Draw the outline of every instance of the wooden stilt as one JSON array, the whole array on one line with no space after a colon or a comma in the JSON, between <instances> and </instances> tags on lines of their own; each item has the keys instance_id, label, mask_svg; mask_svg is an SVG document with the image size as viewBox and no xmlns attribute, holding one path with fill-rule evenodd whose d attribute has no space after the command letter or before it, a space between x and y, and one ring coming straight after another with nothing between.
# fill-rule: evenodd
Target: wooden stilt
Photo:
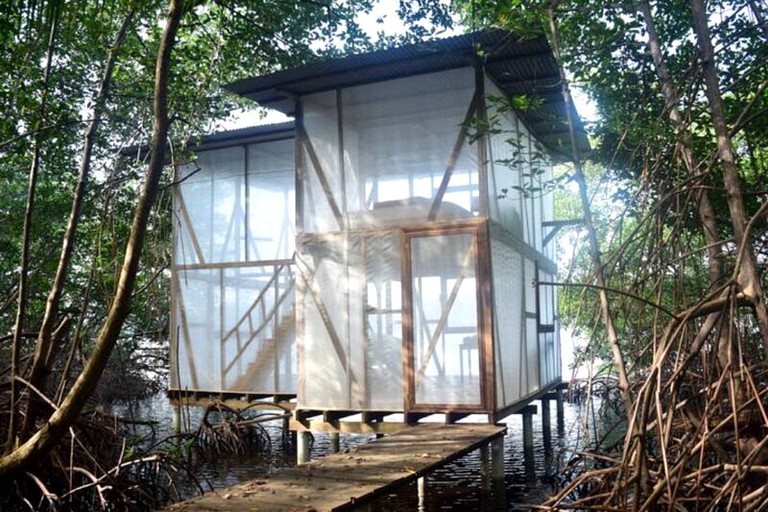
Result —
<instances>
[{"instance_id":1,"label":"wooden stilt","mask_svg":"<svg viewBox=\"0 0 768 512\"><path fill-rule=\"evenodd\" d=\"M556 397L557 419L558 435L563 436L565 431L564 426L564 414L563 389L559 386L556 390Z\"/></svg>"}]
</instances>

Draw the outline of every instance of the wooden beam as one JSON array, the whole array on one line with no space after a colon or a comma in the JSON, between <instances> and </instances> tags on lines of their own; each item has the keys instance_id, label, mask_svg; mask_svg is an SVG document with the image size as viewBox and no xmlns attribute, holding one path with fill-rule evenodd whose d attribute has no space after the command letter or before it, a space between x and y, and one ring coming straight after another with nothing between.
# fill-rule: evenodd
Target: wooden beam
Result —
<instances>
[{"instance_id":1,"label":"wooden beam","mask_svg":"<svg viewBox=\"0 0 768 512\"><path fill-rule=\"evenodd\" d=\"M543 227L554 227L545 237L543 241L543 246L546 246L556 235L562 227L574 226L579 225L583 223L583 219L575 219L571 220L551 221L545 221L541 223Z\"/></svg>"},{"instance_id":2,"label":"wooden beam","mask_svg":"<svg viewBox=\"0 0 768 512\"><path fill-rule=\"evenodd\" d=\"M322 417L324 422L332 424L338 423L340 419L351 416L358 413L355 411L345 411L327 410L322 412Z\"/></svg>"},{"instance_id":3,"label":"wooden beam","mask_svg":"<svg viewBox=\"0 0 768 512\"><path fill-rule=\"evenodd\" d=\"M454 412L450 412L445 414L445 424L452 424L470 415L468 413Z\"/></svg>"},{"instance_id":4,"label":"wooden beam","mask_svg":"<svg viewBox=\"0 0 768 512\"><path fill-rule=\"evenodd\" d=\"M404 420L406 424L412 425L419 422L419 420L431 415L431 413L427 412L405 412L404 415Z\"/></svg>"},{"instance_id":5,"label":"wooden beam","mask_svg":"<svg viewBox=\"0 0 768 512\"><path fill-rule=\"evenodd\" d=\"M451 178L466 139L469 124L477 112L477 106L480 100L480 95L476 89L462 123L447 164L442 180L432 204L427 219L434 222L448 187Z\"/></svg>"},{"instance_id":6,"label":"wooden beam","mask_svg":"<svg viewBox=\"0 0 768 512\"><path fill-rule=\"evenodd\" d=\"M390 412L383 412L363 411L362 414L362 422L368 424L372 423L381 422L386 415L391 414Z\"/></svg>"},{"instance_id":7,"label":"wooden beam","mask_svg":"<svg viewBox=\"0 0 768 512\"><path fill-rule=\"evenodd\" d=\"M306 150L326 198L337 222L340 230L344 230L344 222L343 215L334 197L329 183L313 145L307 134L303 125L297 127L297 134L300 142Z\"/></svg>"}]
</instances>

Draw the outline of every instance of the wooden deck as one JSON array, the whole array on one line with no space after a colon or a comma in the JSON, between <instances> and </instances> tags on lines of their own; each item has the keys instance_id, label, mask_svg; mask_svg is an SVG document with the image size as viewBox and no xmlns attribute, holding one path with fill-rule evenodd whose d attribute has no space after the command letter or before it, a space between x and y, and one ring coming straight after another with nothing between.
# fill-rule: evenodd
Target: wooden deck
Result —
<instances>
[{"instance_id":1,"label":"wooden deck","mask_svg":"<svg viewBox=\"0 0 768 512\"><path fill-rule=\"evenodd\" d=\"M263 511L327 511L348 510L387 490L427 474L436 468L474 450L503 435L507 427L484 424L434 424L426 423L409 427L392 435L359 446L345 453L332 454L301 466L285 469L265 479L254 480L173 505L171 511L213 511L236 510Z\"/></svg>"}]
</instances>

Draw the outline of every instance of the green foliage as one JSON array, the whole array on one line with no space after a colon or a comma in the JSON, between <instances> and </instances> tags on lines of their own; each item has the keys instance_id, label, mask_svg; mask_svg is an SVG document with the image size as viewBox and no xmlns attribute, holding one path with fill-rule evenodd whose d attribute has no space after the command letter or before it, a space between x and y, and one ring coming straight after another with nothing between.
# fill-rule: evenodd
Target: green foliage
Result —
<instances>
[{"instance_id":1,"label":"green foliage","mask_svg":"<svg viewBox=\"0 0 768 512\"><path fill-rule=\"evenodd\" d=\"M138 148L147 142L152 128L152 103L156 57L165 18L166 2L136 2L132 0L40 2L23 0L5 5L0 14L0 107L5 115L0 118L0 285L0 334L11 334L15 316L24 211L34 144L41 148L40 177L36 187L31 236L29 287L24 331L34 333L39 327L59 256L81 160L85 131L100 106L102 124L96 135L92 166L73 256L62 299L60 316L82 324L76 342L84 356L111 302L146 164L126 158L126 148ZM178 156L188 140L207 134L241 102L225 93L222 85L245 76L266 73L344 51L358 51L372 46L355 21L358 12L372 9L373 0L346 2L276 2L220 0L192 2L183 20L174 51L169 102L173 123L169 145ZM171 229L169 172L152 216L132 314L124 330L126 355L135 351L130 342L146 332L167 334ZM118 51L110 92L101 106L95 104L107 56ZM47 48L54 18L59 26L53 37L50 79L46 86L43 79ZM122 46L112 48L118 29L131 9L135 11ZM5 365L8 345L0 345L0 360ZM60 368L68 350L58 348ZM23 347L22 358L33 349L31 342ZM409 23L423 22L421 10Z\"/></svg>"},{"instance_id":2,"label":"green foliage","mask_svg":"<svg viewBox=\"0 0 768 512\"><path fill-rule=\"evenodd\" d=\"M679 312L709 293L708 258L698 211L697 190L707 189L715 213L716 237L727 242L733 235L721 174L712 159L716 146L709 105L703 93L698 52L691 24L691 8L688 1L654 2L651 6L666 65L677 93L684 127L675 126L668 119L669 108L661 92L662 85L649 49L647 26L636 4L585 0L546 2L509 0L496 2L457 2L466 22L507 28L519 35L550 34L550 6L558 32L562 61L572 84L586 91L598 110L597 121L591 125L592 165L588 169L594 216L612 300L626 353L638 363L649 354L645 349L651 345L666 314L658 308ZM762 115L768 106L765 16L768 12L762 3L720 0L708 3L712 33L716 39L718 71L737 154L749 218L765 203L767 128L768 116ZM561 316L564 324L602 340L596 291L570 287L561 294ZM575 260L561 279L575 283L591 283L594 270L582 234L575 227L561 236ZM582 217L575 193L558 192L558 218L569 219ZM681 156L685 130L700 166L693 176ZM730 275L736 263L732 247L725 247L723 276ZM757 220L755 246L764 261L764 222ZM606 347L598 351L606 356Z\"/></svg>"}]
</instances>

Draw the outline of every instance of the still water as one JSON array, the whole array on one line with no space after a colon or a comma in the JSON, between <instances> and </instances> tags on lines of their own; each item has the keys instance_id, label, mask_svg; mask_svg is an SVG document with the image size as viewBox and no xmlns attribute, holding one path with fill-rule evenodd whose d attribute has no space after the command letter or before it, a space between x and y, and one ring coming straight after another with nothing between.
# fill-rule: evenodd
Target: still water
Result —
<instances>
[{"instance_id":1,"label":"still water","mask_svg":"<svg viewBox=\"0 0 768 512\"><path fill-rule=\"evenodd\" d=\"M582 420L583 406L565 402L563 424L558 426L555 402L550 406L551 422L550 449L545 449L545 439L542 429L540 403L534 400L540 414L533 415L534 446L532 463L524 458L522 415L513 415L502 421L509 427L504 442L505 476L503 490L497 485L491 493L483 492L480 474L480 451L472 452L436 470L426 478L426 490L423 500L419 501L416 482L404 485L370 503L370 511L411 511L522 510L529 509L528 505L540 503L556 492L556 482L563 466L574 452L585 449L583 444L591 435L585 431ZM263 478L295 463L295 456L290 447L284 444L280 421L263 424L271 439L271 449L260 453L245 455L223 455L200 466L196 476L205 489L219 489L251 479ZM157 422L156 438L169 434L172 410L166 398L162 395L130 408L121 408L117 413ZM330 453L330 438L324 434L315 434L311 455L313 460ZM374 439L372 435L341 435L340 442L342 451ZM201 412L191 407L185 414L186 422L193 428L197 426ZM190 497L195 493L190 489Z\"/></svg>"}]
</instances>

